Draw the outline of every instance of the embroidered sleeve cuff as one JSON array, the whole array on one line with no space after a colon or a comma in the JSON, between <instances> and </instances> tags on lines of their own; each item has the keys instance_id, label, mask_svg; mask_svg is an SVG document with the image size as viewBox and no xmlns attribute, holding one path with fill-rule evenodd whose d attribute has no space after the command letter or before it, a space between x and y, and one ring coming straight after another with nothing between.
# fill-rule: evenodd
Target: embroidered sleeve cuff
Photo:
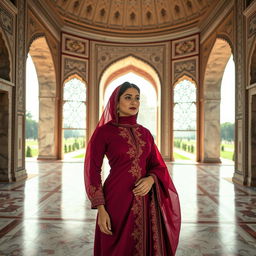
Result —
<instances>
[{"instance_id":1,"label":"embroidered sleeve cuff","mask_svg":"<svg viewBox=\"0 0 256 256\"><path fill-rule=\"evenodd\" d=\"M93 198L91 201L91 207L92 209L96 209L98 205L105 205L105 202L104 197L100 197L102 198Z\"/></svg>"}]
</instances>

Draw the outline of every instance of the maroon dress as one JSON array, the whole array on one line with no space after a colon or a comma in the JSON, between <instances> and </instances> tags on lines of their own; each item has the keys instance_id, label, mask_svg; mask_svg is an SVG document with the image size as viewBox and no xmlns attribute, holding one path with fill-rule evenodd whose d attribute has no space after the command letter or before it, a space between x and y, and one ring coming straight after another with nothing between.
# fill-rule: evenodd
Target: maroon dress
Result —
<instances>
[{"instance_id":1,"label":"maroon dress","mask_svg":"<svg viewBox=\"0 0 256 256\"><path fill-rule=\"evenodd\" d=\"M180 225L180 208L178 196L165 164L155 144L150 131L136 122L137 115L115 119L112 112L112 119L104 124L98 125L88 145L85 160L85 185L88 196L92 204L92 208L96 208L99 205L104 204L106 209L110 216L113 235L107 235L101 232L96 222L96 226L94 248L94 256L164 256L175 255L179 237ZM141 178L151 175L155 182L149 193L145 196L134 196L132 191L136 182ZM101 178L101 170L104 154L108 159L111 168L110 172L102 187ZM111 97L115 99L116 90Z\"/></svg>"}]
</instances>

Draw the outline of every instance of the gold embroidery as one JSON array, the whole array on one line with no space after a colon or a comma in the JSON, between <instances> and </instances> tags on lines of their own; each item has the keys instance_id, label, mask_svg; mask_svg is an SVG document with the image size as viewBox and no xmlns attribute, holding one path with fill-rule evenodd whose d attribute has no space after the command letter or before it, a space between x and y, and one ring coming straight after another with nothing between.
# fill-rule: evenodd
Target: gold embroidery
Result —
<instances>
[{"instance_id":1,"label":"gold embroidery","mask_svg":"<svg viewBox=\"0 0 256 256\"><path fill-rule=\"evenodd\" d=\"M134 136L136 141L134 142L130 133L128 129L130 128L119 127L120 131L120 133L119 133L123 138L127 139L127 141L130 146L129 150L127 152L130 158L133 158L133 160L131 168L129 171L132 175L133 177L137 178L137 181L141 176L141 168L139 165L139 159L142 153L143 153L142 148L145 144L145 143L141 138L140 139L141 135L139 131L139 127L134 128Z\"/></svg>"},{"instance_id":2,"label":"gold embroidery","mask_svg":"<svg viewBox=\"0 0 256 256\"><path fill-rule=\"evenodd\" d=\"M143 197L135 197L134 202L132 209L133 213L135 218L134 229L132 233L132 237L134 238L136 244L135 247L136 250L135 251L134 256L140 256L145 255L145 252L143 253L143 230Z\"/></svg>"},{"instance_id":3,"label":"gold embroidery","mask_svg":"<svg viewBox=\"0 0 256 256\"><path fill-rule=\"evenodd\" d=\"M136 178L136 180L140 180L139 179L142 175L141 170L142 172L142 169L139 165L139 163L140 157L143 152L142 148L145 144L145 142L141 139L141 135L139 131L139 127L133 128L134 133L128 131L129 128L119 127L120 129L120 134L123 138L127 139L127 141L130 147L127 153L132 160L132 164L130 169L128 172L132 174L132 176ZM143 252L143 238L142 240L143 234L143 197L136 197L135 196L133 205L131 209L134 215L135 222L134 225L134 229L132 233L132 236L135 241L135 251L134 256L140 256L144 255ZM133 139L133 134L134 136L135 142Z\"/></svg>"},{"instance_id":4,"label":"gold embroidery","mask_svg":"<svg viewBox=\"0 0 256 256\"><path fill-rule=\"evenodd\" d=\"M104 203L104 197L102 187L102 185L100 185L97 187L96 187L92 185L90 185L89 190L88 196L92 203L92 207L93 206L99 203Z\"/></svg>"},{"instance_id":5,"label":"gold embroidery","mask_svg":"<svg viewBox=\"0 0 256 256\"><path fill-rule=\"evenodd\" d=\"M156 203L154 191L152 191L152 200L150 204L151 212L151 219L153 238L153 246L155 254L153 255L159 256L163 255L163 251L161 245L161 230L159 220L160 220L160 216L158 215Z\"/></svg>"}]
</instances>

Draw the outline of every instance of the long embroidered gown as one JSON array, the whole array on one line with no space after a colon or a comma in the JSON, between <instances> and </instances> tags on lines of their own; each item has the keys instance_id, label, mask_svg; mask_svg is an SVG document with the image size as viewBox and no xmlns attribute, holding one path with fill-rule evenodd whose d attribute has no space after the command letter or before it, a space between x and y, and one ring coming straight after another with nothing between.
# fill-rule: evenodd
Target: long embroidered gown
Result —
<instances>
[{"instance_id":1,"label":"long embroidered gown","mask_svg":"<svg viewBox=\"0 0 256 256\"><path fill-rule=\"evenodd\" d=\"M137 115L126 117L119 117L118 124L112 120L96 129L90 141L89 155L87 150L86 157L90 158L85 161L85 182L87 194L94 209L99 205L104 204L106 209L110 216L113 235L107 235L101 232L96 222L94 249L94 256L165 256L175 255L178 242L180 227L180 209L178 195L172 182L165 164L155 144L151 133L144 127L136 123ZM150 192L145 196L134 196L133 191L134 185L139 179L151 175L155 182ZM109 174L102 187L101 178L101 169L104 155L107 156L111 169Z\"/></svg>"}]
</instances>

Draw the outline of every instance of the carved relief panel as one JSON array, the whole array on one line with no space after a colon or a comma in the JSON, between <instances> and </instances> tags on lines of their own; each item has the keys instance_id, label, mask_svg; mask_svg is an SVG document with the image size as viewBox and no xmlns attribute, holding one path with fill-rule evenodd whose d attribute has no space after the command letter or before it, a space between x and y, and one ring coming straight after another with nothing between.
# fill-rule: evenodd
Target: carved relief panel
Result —
<instances>
[{"instance_id":1,"label":"carved relief panel","mask_svg":"<svg viewBox=\"0 0 256 256\"><path fill-rule=\"evenodd\" d=\"M72 35L67 34L63 33L62 36L62 44L61 42L62 48L62 82L66 79L71 75L76 73L77 74L83 78L84 80L88 82L88 69L89 47L89 40Z\"/></svg>"},{"instance_id":2,"label":"carved relief panel","mask_svg":"<svg viewBox=\"0 0 256 256\"><path fill-rule=\"evenodd\" d=\"M198 63L199 57L199 35L194 35L192 36L172 41L172 84L173 84L180 78L184 75L186 75L190 77L197 83L198 83L199 75Z\"/></svg>"},{"instance_id":3,"label":"carved relief panel","mask_svg":"<svg viewBox=\"0 0 256 256\"><path fill-rule=\"evenodd\" d=\"M184 75L186 75L190 77L197 83L198 83L198 56L193 56L195 57L185 58L180 60L176 60L172 61L172 84L173 84L180 78Z\"/></svg>"},{"instance_id":4,"label":"carved relief panel","mask_svg":"<svg viewBox=\"0 0 256 256\"><path fill-rule=\"evenodd\" d=\"M62 36L62 52L68 54L69 54L80 57L88 58L89 50L89 41L85 39L63 33Z\"/></svg>"},{"instance_id":5,"label":"carved relief panel","mask_svg":"<svg viewBox=\"0 0 256 256\"><path fill-rule=\"evenodd\" d=\"M142 46L138 45L133 46L111 45L107 45L96 43L95 48L96 57L94 55L97 72L97 80L99 83L99 79L102 73L106 68L108 66L118 60L125 57L130 55L135 56L139 58L152 66L156 69L161 79L163 78L164 71L165 67L165 62L166 50L167 44L163 44L145 45Z\"/></svg>"},{"instance_id":6,"label":"carved relief panel","mask_svg":"<svg viewBox=\"0 0 256 256\"><path fill-rule=\"evenodd\" d=\"M194 35L186 38L175 40L172 41L172 59L187 57L193 55L199 54L199 37L198 35Z\"/></svg>"},{"instance_id":7,"label":"carved relief panel","mask_svg":"<svg viewBox=\"0 0 256 256\"><path fill-rule=\"evenodd\" d=\"M4 2L0 2L0 33L4 34L1 36L7 51L8 51L8 62L10 63L1 63L1 67L4 68L4 72L5 74L4 79L13 82L14 80L14 72L15 42L15 36L16 10L14 9L8 9L7 6L4 6Z\"/></svg>"},{"instance_id":8,"label":"carved relief panel","mask_svg":"<svg viewBox=\"0 0 256 256\"><path fill-rule=\"evenodd\" d=\"M18 109L21 111L25 111L25 88L24 90L25 84L25 72L26 62L25 53L26 47L25 49L26 41L25 34L26 28L25 29L26 19L26 1L24 0L19 0L17 6L18 6L17 27L17 54L16 73L16 77L17 95L17 99Z\"/></svg>"}]
</instances>

